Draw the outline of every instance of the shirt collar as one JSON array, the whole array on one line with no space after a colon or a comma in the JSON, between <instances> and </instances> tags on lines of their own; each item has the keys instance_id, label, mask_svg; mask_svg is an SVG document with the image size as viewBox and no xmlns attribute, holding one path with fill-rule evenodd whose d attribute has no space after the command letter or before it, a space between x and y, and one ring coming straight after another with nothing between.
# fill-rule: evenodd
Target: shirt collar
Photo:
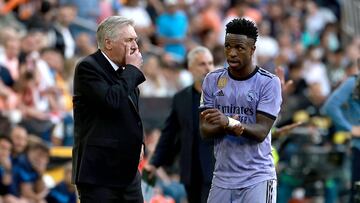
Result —
<instances>
[{"instance_id":1,"label":"shirt collar","mask_svg":"<svg viewBox=\"0 0 360 203\"><path fill-rule=\"evenodd\" d=\"M109 62L115 71L117 71L119 68L119 66L115 64L112 60L110 60L106 54L102 51L101 52Z\"/></svg>"}]
</instances>

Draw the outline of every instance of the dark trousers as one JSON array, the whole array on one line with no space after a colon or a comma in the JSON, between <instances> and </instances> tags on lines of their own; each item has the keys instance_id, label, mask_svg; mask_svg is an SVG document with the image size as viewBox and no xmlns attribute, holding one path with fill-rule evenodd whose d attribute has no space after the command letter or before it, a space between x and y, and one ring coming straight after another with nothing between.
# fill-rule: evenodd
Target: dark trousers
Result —
<instances>
[{"instance_id":1,"label":"dark trousers","mask_svg":"<svg viewBox=\"0 0 360 203\"><path fill-rule=\"evenodd\" d=\"M206 183L196 182L195 184L193 180L191 185L185 185L185 187L187 194L188 203L206 203L207 201L207 200L211 186L211 184L210 183Z\"/></svg>"},{"instance_id":2,"label":"dark trousers","mask_svg":"<svg viewBox=\"0 0 360 203\"><path fill-rule=\"evenodd\" d=\"M352 186L351 197L351 201L349 202L354 203L355 201L355 199L354 198L356 193L355 188L355 182L360 181L360 151L358 148L352 147L352 160L351 165L352 163L351 170L351 182Z\"/></svg>"},{"instance_id":3,"label":"dark trousers","mask_svg":"<svg viewBox=\"0 0 360 203\"><path fill-rule=\"evenodd\" d=\"M123 188L105 187L96 185L82 184L77 186L79 194L80 202L83 203L142 203L144 202L141 189L141 176L139 172L138 172L132 183L127 186Z\"/></svg>"}]
</instances>

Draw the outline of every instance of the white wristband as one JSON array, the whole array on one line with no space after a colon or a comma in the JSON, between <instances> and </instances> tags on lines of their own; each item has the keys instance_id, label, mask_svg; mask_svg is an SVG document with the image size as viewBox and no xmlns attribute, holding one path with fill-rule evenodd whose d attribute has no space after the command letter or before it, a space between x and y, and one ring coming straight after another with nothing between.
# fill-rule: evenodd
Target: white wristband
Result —
<instances>
[{"instance_id":1,"label":"white wristband","mask_svg":"<svg viewBox=\"0 0 360 203\"><path fill-rule=\"evenodd\" d=\"M237 120L230 117L228 117L228 122L229 120L228 124L228 127L234 127L236 125L241 124L240 121Z\"/></svg>"}]
</instances>

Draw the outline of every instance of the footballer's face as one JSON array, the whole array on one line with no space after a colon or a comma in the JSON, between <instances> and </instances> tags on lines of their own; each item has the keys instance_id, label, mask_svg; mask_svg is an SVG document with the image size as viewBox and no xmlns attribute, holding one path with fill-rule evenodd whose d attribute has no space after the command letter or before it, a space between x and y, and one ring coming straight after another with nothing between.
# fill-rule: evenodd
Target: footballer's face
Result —
<instances>
[{"instance_id":1,"label":"footballer's face","mask_svg":"<svg viewBox=\"0 0 360 203\"><path fill-rule=\"evenodd\" d=\"M255 46L255 42L253 39L249 38L245 35L234 34L228 33L225 38L224 50L228 65L233 70L242 70L246 68L247 67L251 66L252 61L252 57L256 47Z\"/></svg>"}]
</instances>

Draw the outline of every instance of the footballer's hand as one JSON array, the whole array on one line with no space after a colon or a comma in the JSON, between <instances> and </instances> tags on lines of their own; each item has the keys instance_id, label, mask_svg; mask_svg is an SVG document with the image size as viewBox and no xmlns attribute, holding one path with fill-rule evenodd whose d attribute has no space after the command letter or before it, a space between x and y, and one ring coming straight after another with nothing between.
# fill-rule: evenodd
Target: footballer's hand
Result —
<instances>
[{"instance_id":1,"label":"footballer's hand","mask_svg":"<svg viewBox=\"0 0 360 203\"><path fill-rule=\"evenodd\" d=\"M227 126L229 121L227 116L224 115L220 110L216 109L207 109L202 112L201 113L201 118L208 123L214 125L221 127L225 127Z\"/></svg>"},{"instance_id":2,"label":"footballer's hand","mask_svg":"<svg viewBox=\"0 0 360 203\"><path fill-rule=\"evenodd\" d=\"M245 129L244 126L239 123L240 124L236 124L235 126L225 128L228 129L226 130L230 132L230 134L237 136L241 136L243 133Z\"/></svg>"}]
</instances>

